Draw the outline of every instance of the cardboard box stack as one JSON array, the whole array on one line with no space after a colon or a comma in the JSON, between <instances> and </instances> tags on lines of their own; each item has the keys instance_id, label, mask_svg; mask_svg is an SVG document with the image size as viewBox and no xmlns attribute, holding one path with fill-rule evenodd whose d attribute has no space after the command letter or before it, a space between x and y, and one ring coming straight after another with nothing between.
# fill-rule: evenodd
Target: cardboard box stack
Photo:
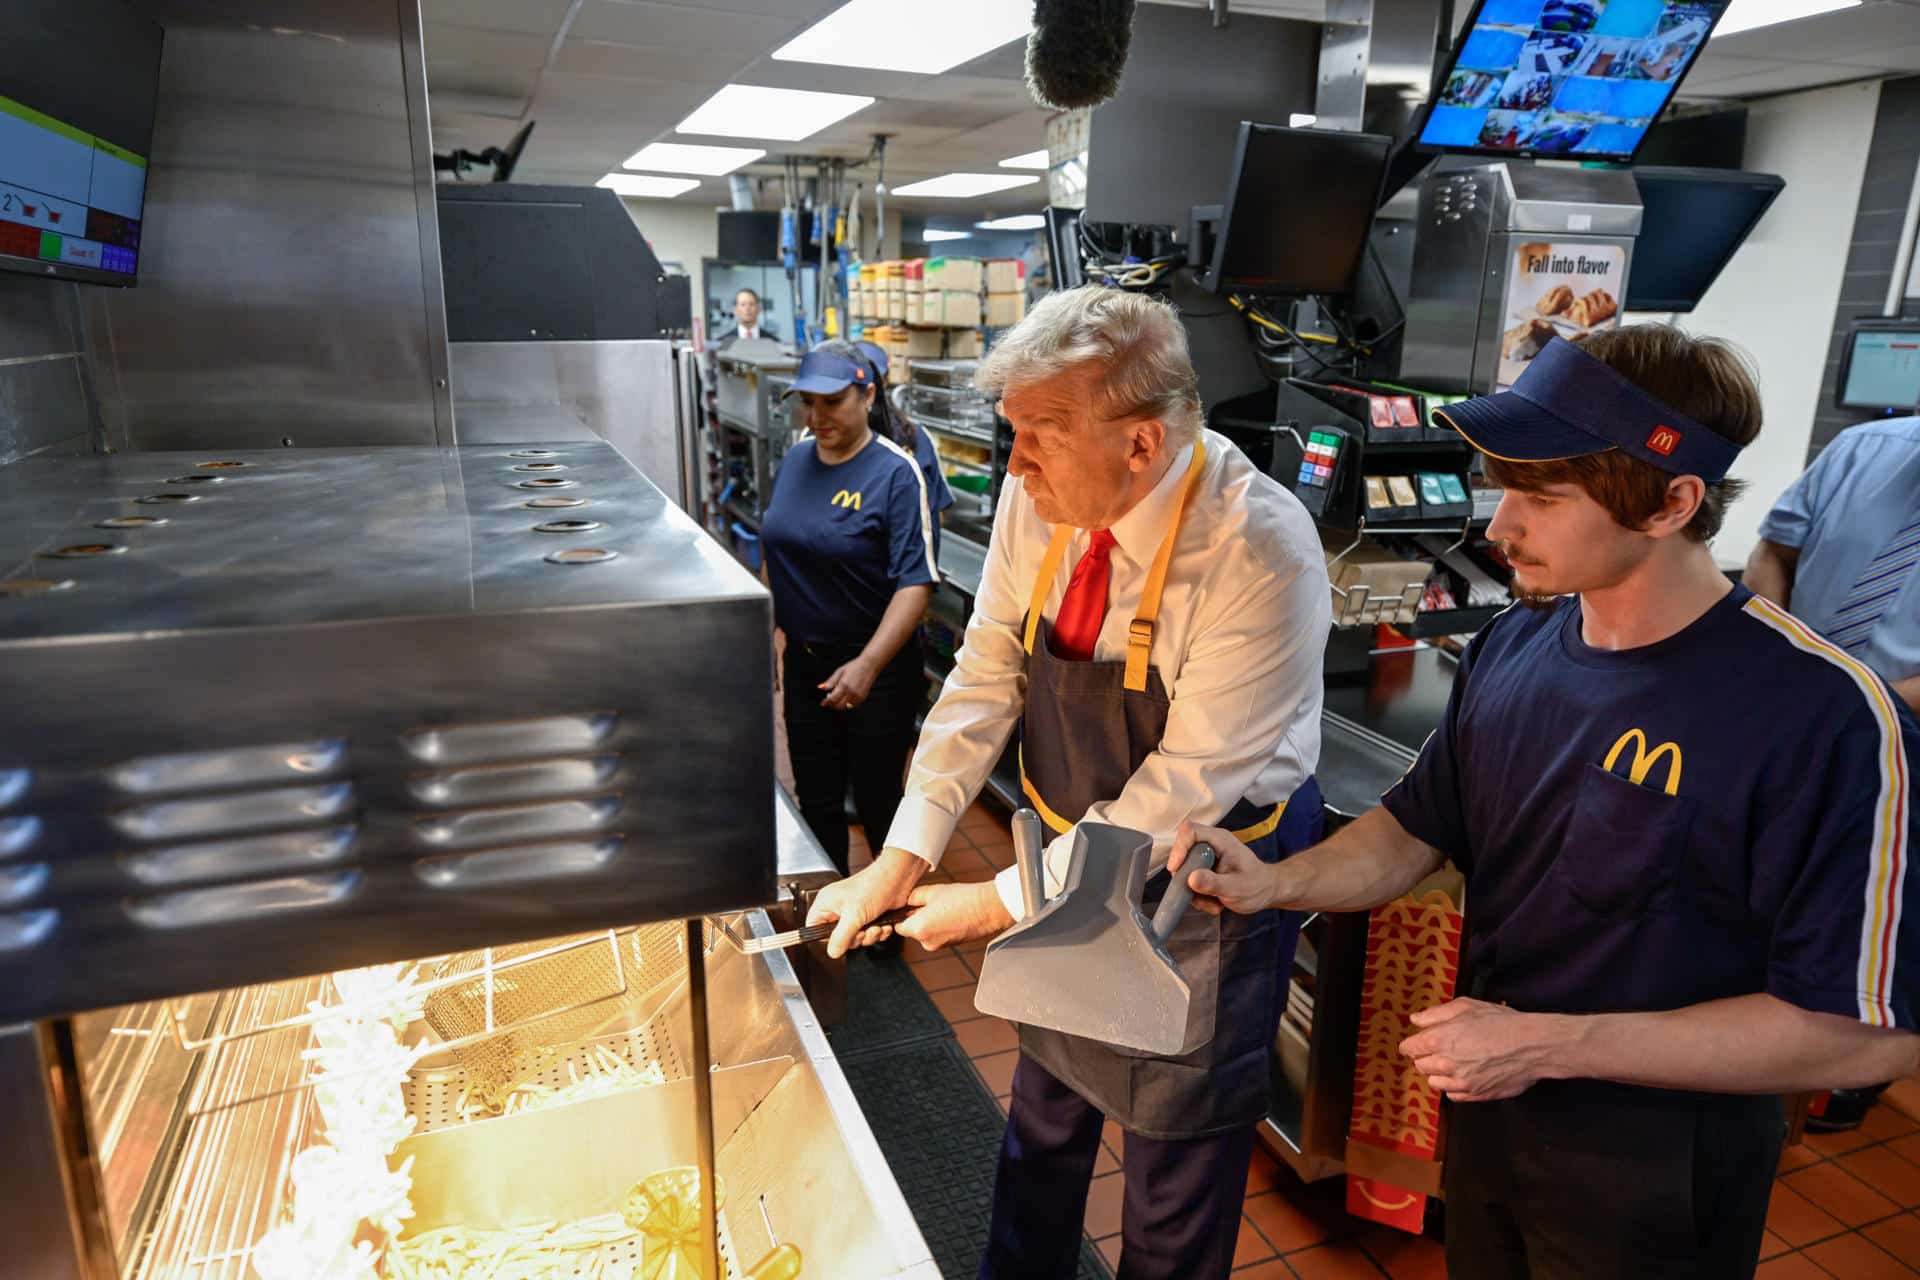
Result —
<instances>
[{"instance_id":1,"label":"cardboard box stack","mask_svg":"<svg viewBox=\"0 0 1920 1280\"><path fill-rule=\"evenodd\" d=\"M911 259L904 262L904 270L906 301L905 323L910 325L925 324L925 297L924 276L926 259Z\"/></svg>"},{"instance_id":2,"label":"cardboard box stack","mask_svg":"<svg viewBox=\"0 0 1920 1280\"><path fill-rule=\"evenodd\" d=\"M989 327L1008 327L1018 323L1025 315L1025 263L1016 259L999 259L987 262L985 271L987 292L985 324Z\"/></svg>"}]
</instances>

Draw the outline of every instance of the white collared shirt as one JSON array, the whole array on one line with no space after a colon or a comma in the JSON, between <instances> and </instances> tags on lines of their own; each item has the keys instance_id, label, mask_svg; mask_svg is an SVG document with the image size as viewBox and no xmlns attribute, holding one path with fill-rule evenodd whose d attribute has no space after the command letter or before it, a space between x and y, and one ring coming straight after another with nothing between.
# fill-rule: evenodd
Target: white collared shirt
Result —
<instances>
[{"instance_id":1,"label":"white collared shirt","mask_svg":"<svg viewBox=\"0 0 1920 1280\"><path fill-rule=\"evenodd\" d=\"M1082 819L1136 829L1154 837L1153 871L1163 867L1181 820L1216 822L1241 796L1266 807L1287 799L1313 773L1319 756L1323 657L1330 621L1330 588L1317 531L1299 501L1223 437L1209 431L1201 481L1186 511L1167 574L1151 657L1171 699L1164 736L1115 798L1094 804ZM1018 477L1003 485L980 586L962 648L922 731L902 801L885 842L937 865L961 816L979 793L1020 719L1026 691L1024 624L1032 589L1054 529L1037 514ZM1109 602L1094 654L1096 660L1124 660L1128 634L1149 569L1169 524L1192 453L1186 446L1153 490L1113 526ZM1078 530L1048 593L1042 616L1053 619L1090 534ZM1072 833L1047 847L1049 893L1061 891ZM1009 869L996 879L1000 895L1016 919L1022 914L1016 871Z\"/></svg>"}]
</instances>

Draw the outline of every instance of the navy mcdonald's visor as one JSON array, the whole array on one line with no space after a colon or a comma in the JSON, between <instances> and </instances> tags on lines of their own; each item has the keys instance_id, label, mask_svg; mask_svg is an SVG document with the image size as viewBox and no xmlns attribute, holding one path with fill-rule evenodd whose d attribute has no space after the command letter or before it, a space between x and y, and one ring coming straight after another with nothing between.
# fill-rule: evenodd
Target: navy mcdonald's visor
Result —
<instances>
[{"instance_id":1,"label":"navy mcdonald's visor","mask_svg":"<svg viewBox=\"0 0 1920 1280\"><path fill-rule=\"evenodd\" d=\"M890 369L890 359L885 349L874 343L862 340L854 344L872 363L879 376L883 378L888 376Z\"/></svg>"},{"instance_id":2,"label":"navy mcdonald's visor","mask_svg":"<svg viewBox=\"0 0 1920 1280\"><path fill-rule=\"evenodd\" d=\"M1537 354L1509 391L1459 402L1433 411L1483 453L1504 461L1530 462L1558 461L1617 449L1672 475L1696 475L1709 484L1724 480L1741 447L1666 406L1609 366L1558 336Z\"/></svg>"},{"instance_id":3,"label":"navy mcdonald's visor","mask_svg":"<svg viewBox=\"0 0 1920 1280\"><path fill-rule=\"evenodd\" d=\"M834 395L852 385L870 387L874 385L873 374L864 364L831 352L817 350L807 353L799 364L794 382L781 398L799 392Z\"/></svg>"}]
</instances>

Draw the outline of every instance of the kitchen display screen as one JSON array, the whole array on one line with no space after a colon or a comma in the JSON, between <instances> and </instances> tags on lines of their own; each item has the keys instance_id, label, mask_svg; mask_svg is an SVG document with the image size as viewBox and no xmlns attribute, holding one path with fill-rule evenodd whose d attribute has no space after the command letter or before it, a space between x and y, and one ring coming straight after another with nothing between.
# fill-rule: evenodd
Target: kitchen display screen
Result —
<instances>
[{"instance_id":1,"label":"kitchen display screen","mask_svg":"<svg viewBox=\"0 0 1920 1280\"><path fill-rule=\"evenodd\" d=\"M1622 162L1629 160L1704 46L1726 4L1712 0L1482 0L1456 51L1454 61L1420 134L1419 143L1428 149L1479 154L1574 157Z\"/></svg>"},{"instance_id":2,"label":"kitchen display screen","mask_svg":"<svg viewBox=\"0 0 1920 1280\"><path fill-rule=\"evenodd\" d=\"M137 267L160 63L161 29L122 0L17 0L10 0L6 36L0 43L0 268L99 283L133 284Z\"/></svg>"}]
</instances>

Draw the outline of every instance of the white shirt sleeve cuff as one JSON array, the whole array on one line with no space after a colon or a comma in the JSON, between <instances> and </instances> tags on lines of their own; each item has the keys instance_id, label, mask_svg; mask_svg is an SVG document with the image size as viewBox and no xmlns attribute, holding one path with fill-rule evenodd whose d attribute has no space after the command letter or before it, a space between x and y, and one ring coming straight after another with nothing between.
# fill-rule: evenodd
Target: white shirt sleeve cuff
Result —
<instances>
[{"instance_id":1,"label":"white shirt sleeve cuff","mask_svg":"<svg viewBox=\"0 0 1920 1280\"><path fill-rule=\"evenodd\" d=\"M993 883L1008 913L1016 923L1024 919L1024 908L1017 867L1009 867L996 874Z\"/></svg>"},{"instance_id":2,"label":"white shirt sleeve cuff","mask_svg":"<svg viewBox=\"0 0 1920 1280\"><path fill-rule=\"evenodd\" d=\"M1073 833L1070 829L1067 833L1057 836L1044 847L1043 860L1046 870L1044 878L1048 900L1057 897L1065 890L1065 877L1070 864ZM1026 918L1017 862L1016 865L1000 871L994 878L994 884L1006 909L1016 922Z\"/></svg>"},{"instance_id":3,"label":"white shirt sleeve cuff","mask_svg":"<svg viewBox=\"0 0 1920 1280\"><path fill-rule=\"evenodd\" d=\"M950 814L927 798L910 794L901 799L883 846L903 849L927 862L930 867L937 869L958 823L958 816Z\"/></svg>"}]
</instances>

